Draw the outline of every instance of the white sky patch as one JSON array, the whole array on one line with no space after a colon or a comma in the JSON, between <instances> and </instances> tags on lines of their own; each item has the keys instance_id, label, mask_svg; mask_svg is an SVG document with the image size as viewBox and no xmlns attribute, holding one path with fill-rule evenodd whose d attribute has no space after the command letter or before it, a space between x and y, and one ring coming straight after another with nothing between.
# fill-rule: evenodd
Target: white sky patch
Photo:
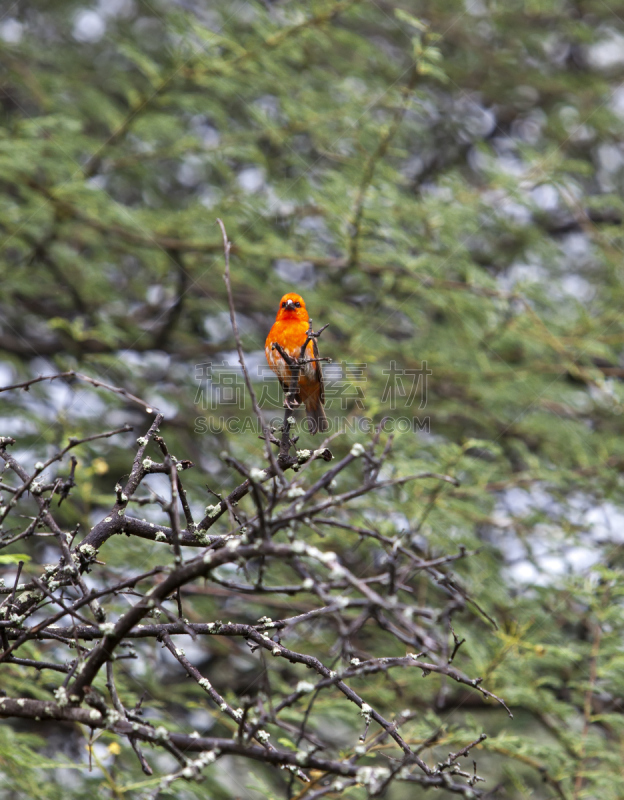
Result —
<instances>
[{"instance_id":1,"label":"white sky patch","mask_svg":"<svg viewBox=\"0 0 624 800\"><path fill-rule=\"evenodd\" d=\"M74 18L74 25L72 33L73 37L78 41L84 43L94 43L100 41L106 33L106 22L100 14L93 10L84 9L78 12Z\"/></svg>"},{"instance_id":2,"label":"white sky patch","mask_svg":"<svg viewBox=\"0 0 624 800\"><path fill-rule=\"evenodd\" d=\"M624 65L624 36L614 30L609 30L603 39L587 48L587 58L590 66L599 71L608 71Z\"/></svg>"},{"instance_id":3,"label":"white sky patch","mask_svg":"<svg viewBox=\"0 0 624 800\"><path fill-rule=\"evenodd\" d=\"M23 25L17 20L13 18L10 18L0 23L0 39L9 44L18 44L21 40L23 33Z\"/></svg>"}]
</instances>

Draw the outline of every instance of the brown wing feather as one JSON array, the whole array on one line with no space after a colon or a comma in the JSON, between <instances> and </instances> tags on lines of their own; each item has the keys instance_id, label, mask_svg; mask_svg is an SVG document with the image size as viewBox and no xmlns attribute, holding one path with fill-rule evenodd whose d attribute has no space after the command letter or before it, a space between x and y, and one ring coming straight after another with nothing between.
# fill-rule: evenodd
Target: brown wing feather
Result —
<instances>
[{"instance_id":1,"label":"brown wing feather","mask_svg":"<svg viewBox=\"0 0 624 800\"><path fill-rule=\"evenodd\" d=\"M320 402L324 405L325 401L324 382L322 370L320 361L317 361L315 365L316 369L316 373L320 386ZM320 357L316 339L313 339L312 341L313 357L318 360Z\"/></svg>"}]
</instances>

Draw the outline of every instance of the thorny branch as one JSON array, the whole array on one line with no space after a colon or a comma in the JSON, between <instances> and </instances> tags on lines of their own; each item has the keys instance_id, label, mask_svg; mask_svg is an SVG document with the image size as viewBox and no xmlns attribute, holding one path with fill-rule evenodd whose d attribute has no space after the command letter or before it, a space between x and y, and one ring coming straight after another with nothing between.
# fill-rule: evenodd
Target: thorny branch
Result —
<instances>
[{"instance_id":1,"label":"thorny branch","mask_svg":"<svg viewBox=\"0 0 624 800\"><path fill-rule=\"evenodd\" d=\"M87 443L103 444L132 430L128 425L71 441L43 461L30 466L11 454L15 439L0 438L3 472L0 547L46 534L57 550L55 563L20 565L0 592L0 668L59 676L49 698L0 696L0 717L44 721L63 721L111 731L128 742L146 775L155 770L141 744L165 748L181 765L164 780L201 780L202 772L223 756L235 755L287 770L308 789L306 799L342 792L358 783L375 796L396 780L441 789L467 797L480 797L477 772L465 772L456 764L484 739L462 742L455 753L434 753L438 736L433 730L427 746L414 746L406 730L415 713L400 711L379 700L373 681L395 686L391 673L404 672L408 685L415 668L423 677L439 675L510 711L503 700L453 663L462 642L452 627L455 646L449 659L449 620L477 604L451 571L456 562L478 556L463 549L426 558L417 554L402 535L392 536L361 525L362 498L373 492L390 499L395 488L417 479L458 485L455 477L428 472L397 478L380 477L392 451L377 432L366 446L358 444L332 465L329 449L297 451L288 417L297 412L288 407L281 439L265 429L266 460L263 469L252 468L229 455L224 462L244 478L227 496L217 498L197 523L194 516L195 492L185 486L185 473L195 465L174 455L161 431L165 418L142 400L96 379L70 372L26 381L1 390L25 390L41 380L82 379L130 400L154 416L139 439L128 477L111 488L110 503L90 531L67 530L62 520L83 478L72 453ZM181 733L163 725L155 727L141 717L141 698L129 698L117 689L115 664L121 659L128 670L154 646L165 647L181 675L187 675L218 726L218 736ZM209 647L215 636L264 664L266 689L243 700L207 677L172 637L193 637L193 648ZM185 619L183 615L195 596L211 586L225 599L245 597L261 607L284 609L283 617L255 619L246 602L235 621ZM120 534L151 541L162 550L163 565L130 575L103 563L114 537ZM315 717L316 707L325 697L351 708L354 738L337 748ZM349 546L340 557L324 544L324 534L337 534L344 542L363 543L383 555L366 566L349 557ZM229 282L229 241L221 222L226 256L226 276L232 323L243 371L248 381ZM170 489L164 498L137 494L152 474L163 475ZM384 630L383 641L394 643L388 653L369 653L364 627ZM435 600L431 606L417 606L417 581L429 580ZM136 506L152 505L154 523L130 513ZM270 743L270 735L290 737L294 750ZM266 664L280 666L280 682L271 680ZM308 643L318 633L331 647ZM310 531L319 537L320 547L310 544ZM98 690L100 674L108 693ZM376 754L383 741L385 758Z\"/></svg>"}]
</instances>

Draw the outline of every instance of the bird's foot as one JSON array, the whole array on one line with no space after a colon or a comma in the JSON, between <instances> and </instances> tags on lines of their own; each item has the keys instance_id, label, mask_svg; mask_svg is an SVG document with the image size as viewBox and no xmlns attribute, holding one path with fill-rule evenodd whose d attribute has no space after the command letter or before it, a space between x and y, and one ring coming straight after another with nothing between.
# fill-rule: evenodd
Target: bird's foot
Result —
<instances>
[{"instance_id":1,"label":"bird's foot","mask_svg":"<svg viewBox=\"0 0 624 800\"><path fill-rule=\"evenodd\" d=\"M295 398L286 396L284 399L284 405L283 403L284 408L291 410L298 408L302 404Z\"/></svg>"}]
</instances>

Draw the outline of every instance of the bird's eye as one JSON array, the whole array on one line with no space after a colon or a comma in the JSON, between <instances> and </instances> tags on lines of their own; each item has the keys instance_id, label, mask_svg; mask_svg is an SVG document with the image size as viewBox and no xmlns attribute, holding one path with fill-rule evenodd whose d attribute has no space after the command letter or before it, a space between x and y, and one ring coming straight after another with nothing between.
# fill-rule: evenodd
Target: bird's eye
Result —
<instances>
[{"instance_id":1,"label":"bird's eye","mask_svg":"<svg viewBox=\"0 0 624 800\"><path fill-rule=\"evenodd\" d=\"M301 303L300 302L296 302L295 305L295 307L299 308L301 307Z\"/></svg>"},{"instance_id":2,"label":"bird's eye","mask_svg":"<svg viewBox=\"0 0 624 800\"><path fill-rule=\"evenodd\" d=\"M286 304L284 301L281 305L282 308L285 308Z\"/></svg>"}]
</instances>

